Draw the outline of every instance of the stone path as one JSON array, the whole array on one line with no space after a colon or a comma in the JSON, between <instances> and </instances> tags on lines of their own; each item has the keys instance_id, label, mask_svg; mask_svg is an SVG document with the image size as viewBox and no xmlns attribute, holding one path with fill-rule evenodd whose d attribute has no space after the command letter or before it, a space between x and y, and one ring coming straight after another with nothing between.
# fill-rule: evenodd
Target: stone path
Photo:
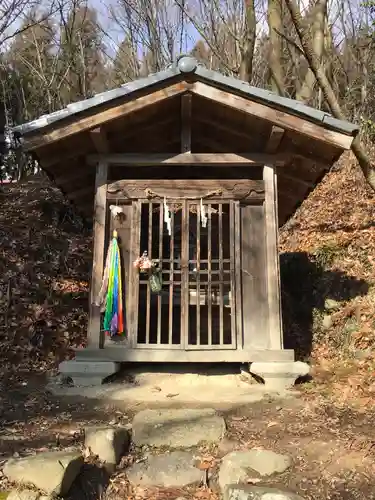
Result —
<instances>
[{"instance_id":1,"label":"stone path","mask_svg":"<svg viewBox=\"0 0 375 500\"><path fill-rule=\"evenodd\" d=\"M176 409L174 410L145 410L138 413L134 418L132 426L132 438L135 445L140 446L145 444L155 447L161 447L166 446L172 448L190 447L195 446L200 442L216 442L222 439L225 433L225 421L213 409Z\"/></svg>"},{"instance_id":2,"label":"stone path","mask_svg":"<svg viewBox=\"0 0 375 500\"><path fill-rule=\"evenodd\" d=\"M132 432L123 427L110 426L90 427L85 429L82 451L77 448L56 452L43 452L24 458L13 458L6 463L3 472L18 487L9 495L8 500L50 500L54 495L63 496L67 494L72 485L80 476L84 460L95 455L109 474L113 473L122 456L129 453L129 446L139 458L125 469L126 477L133 487L160 487L169 488L193 485L202 485L218 491L224 500L303 500L299 495L267 487L267 477L282 473L293 466L292 459L288 456L275 453L271 450L252 449L226 452L219 463L203 463L198 451L198 446L224 443L226 426L223 418L211 409L169 410L144 410L135 415L132 425ZM262 482L262 486L254 483Z\"/></svg>"}]
</instances>

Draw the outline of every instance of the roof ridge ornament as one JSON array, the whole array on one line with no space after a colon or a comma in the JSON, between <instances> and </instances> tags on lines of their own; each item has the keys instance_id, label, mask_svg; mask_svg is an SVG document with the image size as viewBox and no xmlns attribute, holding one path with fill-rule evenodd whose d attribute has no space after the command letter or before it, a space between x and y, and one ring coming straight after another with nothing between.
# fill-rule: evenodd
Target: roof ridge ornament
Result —
<instances>
[{"instance_id":1,"label":"roof ridge ornament","mask_svg":"<svg viewBox=\"0 0 375 500\"><path fill-rule=\"evenodd\" d=\"M195 73L196 70L198 66L198 61L193 57L188 55L182 54L181 55L177 57L176 64L180 72L185 74L194 73Z\"/></svg>"}]
</instances>

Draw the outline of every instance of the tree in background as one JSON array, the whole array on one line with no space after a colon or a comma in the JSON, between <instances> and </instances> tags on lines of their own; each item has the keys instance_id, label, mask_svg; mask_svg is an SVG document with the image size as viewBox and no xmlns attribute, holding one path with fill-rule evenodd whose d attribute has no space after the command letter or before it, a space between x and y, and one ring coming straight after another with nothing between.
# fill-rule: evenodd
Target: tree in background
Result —
<instances>
[{"instance_id":1,"label":"tree in background","mask_svg":"<svg viewBox=\"0 0 375 500\"><path fill-rule=\"evenodd\" d=\"M316 79L333 115L337 118L342 120L346 119L338 100L326 75L322 64L318 54L314 50L314 46L311 32L303 25L303 21L297 4L295 0L285 0L302 47L303 52L309 64L309 68ZM375 170L368 156L359 136L353 140L352 149L356 157L366 179L374 191L375 189Z\"/></svg>"},{"instance_id":2,"label":"tree in background","mask_svg":"<svg viewBox=\"0 0 375 500\"><path fill-rule=\"evenodd\" d=\"M113 62L114 82L119 85L133 80L139 77L140 73L140 62L137 56L137 49L130 36L127 36L119 46Z\"/></svg>"},{"instance_id":3,"label":"tree in background","mask_svg":"<svg viewBox=\"0 0 375 500\"><path fill-rule=\"evenodd\" d=\"M61 83L59 87L61 105L90 97L106 88L108 83L106 78L105 61L103 57L103 47L102 32L99 26L97 13L94 8L89 8L86 1L78 0L71 0L67 7L60 7L60 20L59 69L59 78Z\"/></svg>"},{"instance_id":4,"label":"tree in background","mask_svg":"<svg viewBox=\"0 0 375 500\"><path fill-rule=\"evenodd\" d=\"M131 73L139 67L139 74L144 76L151 72L160 71L173 62L177 54L184 52L184 47L186 47L185 14L176 4L174 0L117 0L117 4L111 8L112 16L114 21L122 32L127 45L123 48L120 44L119 51L125 52L129 67L126 71ZM120 59L126 57L121 53ZM116 57L118 60L119 53Z\"/></svg>"},{"instance_id":5,"label":"tree in background","mask_svg":"<svg viewBox=\"0 0 375 500\"><path fill-rule=\"evenodd\" d=\"M56 35L51 20L46 19L34 11L27 16L22 25L23 29L13 38L6 56L7 67L14 75L14 86L11 94L13 98L7 107L9 112L13 108L15 100L17 101L13 118L17 122L23 118L29 120L41 114L50 113L56 110L55 88L56 68L57 61L54 52L54 43Z\"/></svg>"},{"instance_id":6,"label":"tree in background","mask_svg":"<svg viewBox=\"0 0 375 500\"><path fill-rule=\"evenodd\" d=\"M294 0L163 0L120 0L114 5L112 0L106 7L119 34L119 40L116 44L112 33L102 27L97 11L84 0L48 0L43 11L27 0L7 0L0 7L0 22L3 11L4 22L0 25L0 61L1 89L9 123L18 123L61 108L67 104L167 67L179 54L189 52L208 67L228 75L240 78L254 85L272 90L280 95L296 98L319 109L324 109L351 120L360 120L369 138L374 134L375 84L373 76L374 57L373 34L374 2L362 5L361 0L309 0L302 11ZM18 32L5 44L1 44L9 35L10 20L21 15L20 6L33 6L19 25ZM323 81L328 83L339 107L333 107ZM298 13L297 24L294 10L290 6L297 5Z\"/></svg>"}]
</instances>

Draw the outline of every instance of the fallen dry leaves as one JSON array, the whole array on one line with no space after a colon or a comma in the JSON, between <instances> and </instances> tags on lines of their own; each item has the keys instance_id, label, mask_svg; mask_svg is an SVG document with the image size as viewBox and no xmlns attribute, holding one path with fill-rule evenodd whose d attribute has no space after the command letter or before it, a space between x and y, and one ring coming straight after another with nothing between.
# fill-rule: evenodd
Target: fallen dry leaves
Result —
<instances>
[{"instance_id":1,"label":"fallen dry leaves","mask_svg":"<svg viewBox=\"0 0 375 500\"><path fill-rule=\"evenodd\" d=\"M0 359L2 367L0 378L5 383L11 379L21 384L24 379L23 373L31 372L42 373L55 368L59 361L72 355L72 349L84 344L87 319L88 274L91 263L91 236L58 189L53 187L47 178L42 175L23 183L0 187Z\"/></svg>"},{"instance_id":2,"label":"fallen dry leaves","mask_svg":"<svg viewBox=\"0 0 375 500\"><path fill-rule=\"evenodd\" d=\"M283 287L284 330L289 342L297 351L302 358L311 360L315 366L316 390L336 399L338 404L373 405L375 362L371 352L374 348L375 330L375 194L366 183L360 169L351 154L345 154L305 201L295 215L281 230L280 239L281 251L289 256L289 263L303 263L294 273L290 265L286 272L287 280ZM337 310L329 311L325 310L325 301L328 297L338 302ZM331 316L328 328L322 325L323 316Z\"/></svg>"}]
</instances>

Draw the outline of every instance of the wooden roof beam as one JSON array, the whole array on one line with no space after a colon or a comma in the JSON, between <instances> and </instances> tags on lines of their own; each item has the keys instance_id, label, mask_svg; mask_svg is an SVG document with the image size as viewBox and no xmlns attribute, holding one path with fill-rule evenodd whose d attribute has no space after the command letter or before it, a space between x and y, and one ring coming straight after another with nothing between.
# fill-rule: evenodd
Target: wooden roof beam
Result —
<instances>
[{"instance_id":1,"label":"wooden roof beam","mask_svg":"<svg viewBox=\"0 0 375 500\"><path fill-rule=\"evenodd\" d=\"M299 184L303 186L307 189L311 189L315 187L315 184L310 181L289 175L286 173L287 169L281 169L277 171L278 177L279 178L281 178L291 182Z\"/></svg>"},{"instance_id":2,"label":"wooden roof beam","mask_svg":"<svg viewBox=\"0 0 375 500\"><path fill-rule=\"evenodd\" d=\"M147 107L185 93L188 87L187 82L179 82L170 86L134 99L123 101L117 105L113 105L100 111L96 108L93 108L90 115L81 117L77 116L70 118L69 123L65 119L53 124L44 131L24 137L24 147L26 151L31 151L37 149L46 145L63 139L77 133L96 128L105 123L133 113Z\"/></svg>"},{"instance_id":3,"label":"wooden roof beam","mask_svg":"<svg viewBox=\"0 0 375 500\"><path fill-rule=\"evenodd\" d=\"M282 127L272 126L271 132L265 149L265 152L271 154L276 153L278 149L284 135L285 131Z\"/></svg>"},{"instance_id":4,"label":"wooden roof beam","mask_svg":"<svg viewBox=\"0 0 375 500\"><path fill-rule=\"evenodd\" d=\"M97 153L102 154L107 154L110 152L110 148L108 138L103 126L100 126L90 131L90 137L93 144Z\"/></svg>"},{"instance_id":5,"label":"wooden roof beam","mask_svg":"<svg viewBox=\"0 0 375 500\"><path fill-rule=\"evenodd\" d=\"M188 165L195 166L208 166L212 165L239 166L257 166L267 164L272 164L276 166L282 166L290 160L290 156L286 155L273 155L250 153L237 154L231 153L184 153L178 154L164 153L156 154L121 154L99 155L89 155L86 160L90 164L97 164L100 162L106 162L110 165L115 166L163 166L161 165L174 166Z\"/></svg>"},{"instance_id":6,"label":"wooden roof beam","mask_svg":"<svg viewBox=\"0 0 375 500\"><path fill-rule=\"evenodd\" d=\"M92 180L95 176L95 171L90 167L86 169L82 169L77 165L75 170L71 172L66 173L62 173L61 175L53 177L55 182L59 187L62 187L72 183L77 183L77 180L81 182L87 180Z\"/></svg>"},{"instance_id":7,"label":"wooden roof beam","mask_svg":"<svg viewBox=\"0 0 375 500\"><path fill-rule=\"evenodd\" d=\"M277 170L277 175L283 179L290 181L292 183L300 184L302 186L307 189L311 189L316 186L313 183L300 178L291 176L285 173L286 171L287 173L287 168L281 168ZM283 196L287 198L291 198L291 194L287 192L278 186L278 192ZM201 145L205 146L204 141L205 143L206 139L202 137L203 144ZM214 150L217 150L217 147L216 147L212 146ZM216 142L215 145L216 146Z\"/></svg>"},{"instance_id":8,"label":"wooden roof beam","mask_svg":"<svg viewBox=\"0 0 375 500\"><path fill-rule=\"evenodd\" d=\"M82 150L78 151L77 148L73 148L73 147L66 151L62 149L57 153L45 155L38 152L37 157L38 161L42 168L47 170L51 169L56 165L64 163L68 163L72 160L85 155L89 154L94 150L86 145Z\"/></svg>"},{"instance_id":9,"label":"wooden roof beam","mask_svg":"<svg viewBox=\"0 0 375 500\"><path fill-rule=\"evenodd\" d=\"M339 132L324 128L323 126L311 122L298 116L293 115L281 110L272 108L254 101L251 101L243 97L229 93L201 82L195 82L191 88L192 92L197 95L204 98L231 108L267 121L276 126L287 129L337 147L344 149L350 149L354 137L343 134Z\"/></svg>"},{"instance_id":10,"label":"wooden roof beam","mask_svg":"<svg viewBox=\"0 0 375 500\"><path fill-rule=\"evenodd\" d=\"M78 200L78 205L79 203L79 198L85 198L89 196L90 196L94 197L95 191L93 186L91 185L86 185L74 191L68 193L68 198L72 201Z\"/></svg>"},{"instance_id":11,"label":"wooden roof beam","mask_svg":"<svg viewBox=\"0 0 375 500\"><path fill-rule=\"evenodd\" d=\"M163 120L153 121L134 125L131 130L125 130L119 129L119 132L124 140L128 140L138 136L142 134L150 134L156 130L159 134L162 129L170 126L175 123L177 129L178 123L174 116L170 116ZM113 131L113 136L116 137L116 131Z\"/></svg>"},{"instance_id":12,"label":"wooden roof beam","mask_svg":"<svg viewBox=\"0 0 375 500\"><path fill-rule=\"evenodd\" d=\"M283 157L288 158L290 164L294 158L294 160L300 160L297 168L308 170L309 166L304 163L307 159L309 162L313 161L320 169L328 171L331 165L324 164L307 156L304 156L301 154L294 153L293 151L285 151L278 153L273 153L266 151L266 155L273 157ZM212 151L226 152L228 148L224 148L222 144L215 140L206 136L201 135L198 140L198 144L207 147ZM284 162L284 163L276 166L283 166L288 167L288 162Z\"/></svg>"},{"instance_id":13,"label":"wooden roof beam","mask_svg":"<svg viewBox=\"0 0 375 500\"><path fill-rule=\"evenodd\" d=\"M241 131L233 127L231 127L224 123L220 121L209 118L205 116L194 116L194 122L199 125L203 125L211 129L215 129L219 132L228 135L232 136L236 140L245 141L249 144L254 144L254 137L248 132Z\"/></svg>"}]
</instances>

